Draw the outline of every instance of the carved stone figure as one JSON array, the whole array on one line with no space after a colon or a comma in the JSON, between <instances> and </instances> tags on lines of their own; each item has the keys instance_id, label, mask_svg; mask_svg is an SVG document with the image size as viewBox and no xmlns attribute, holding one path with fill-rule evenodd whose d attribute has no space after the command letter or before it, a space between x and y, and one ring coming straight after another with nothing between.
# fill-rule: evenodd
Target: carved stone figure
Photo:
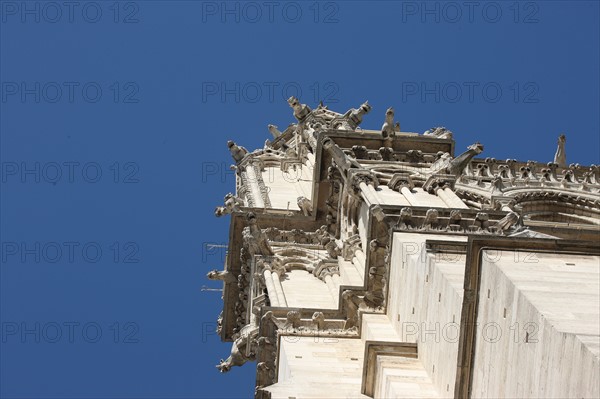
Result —
<instances>
[{"instance_id":1,"label":"carved stone figure","mask_svg":"<svg viewBox=\"0 0 600 399\"><path fill-rule=\"evenodd\" d=\"M437 138L444 139L452 139L453 136L451 131L447 129L444 127L432 127L423 133L424 135L429 136L433 136Z\"/></svg>"},{"instance_id":2,"label":"carved stone figure","mask_svg":"<svg viewBox=\"0 0 600 399\"><path fill-rule=\"evenodd\" d=\"M558 139L558 145L554 158L554 163L558 165L559 167L563 168L567 167L566 158L565 146L566 140L566 136L563 134L561 134Z\"/></svg>"},{"instance_id":3,"label":"carved stone figure","mask_svg":"<svg viewBox=\"0 0 600 399\"><path fill-rule=\"evenodd\" d=\"M386 114L385 121L382 127L381 131L383 138L390 138L395 137L396 131L400 131L400 123L398 122L394 123L394 109L391 107L387 109Z\"/></svg>"},{"instance_id":4,"label":"carved stone figure","mask_svg":"<svg viewBox=\"0 0 600 399\"><path fill-rule=\"evenodd\" d=\"M484 230L488 228L490 224L489 221L489 214L485 212L478 212L476 215L474 225L475 226L480 229Z\"/></svg>"},{"instance_id":5,"label":"carved stone figure","mask_svg":"<svg viewBox=\"0 0 600 399\"><path fill-rule=\"evenodd\" d=\"M331 242L331 236L328 230L328 226L326 225L322 225L315 233L315 237L316 237L320 245L326 245L330 240Z\"/></svg>"},{"instance_id":6,"label":"carved stone figure","mask_svg":"<svg viewBox=\"0 0 600 399\"><path fill-rule=\"evenodd\" d=\"M211 280L220 280L226 283L233 283L237 281L236 277L231 273L228 271L219 271L215 269L207 273L207 278Z\"/></svg>"},{"instance_id":7,"label":"carved stone figure","mask_svg":"<svg viewBox=\"0 0 600 399\"><path fill-rule=\"evenodd\" d=\"M273 345L272 341L267 337L266 336L262 336L257 339L257 345L262 348L265 348Z\"/></svg>"},{"instance_id":8,"label":"carved stone figure","mask_svg":"<svg viewBox=\"0 0 600 399\"><path fill-rule=\"evenodd\" d=\"M476 174L476 176L489 177L491 177L492 176L489 165L482 163L477 165Z\"/></svg>"},{"instance_id":9,"label":"carved stone figure","mask_svg":"<svg viewBox=\"0 0 600 399\"><path fill-rule=\"evenodd\" d=\"M412 208L407 207L403 207L400 212L400 216L398 221L397 226L400 229L411 229L413 226L412 216L413 216Z\"/></svg>"},{"instance_id":10,"label":"carved stone figure","mask_svg":"<svg viewBox=\"0 0 600 399\"><path fill-rule=\"evenodd\" d=\"M429 229L433 229L437 228L438 222L438 218L439 214L437 210L435 209L431 209L427 210L425 218L423 222L422 228L427 230Z\"/></svg>"},{"instance_id":11,"label":"carved stone figure","mask_svg":"<svg viewBox=\"0 0 600 399\"><path fill-rule=\"evenodd\" d=\"M449 218L449 225L460 225L462 217L460 210L454 209L452 210L451 210Z\"/></svg>"},{"instance_id":12,"label":"carved stone figure","mask_svg":"<svg viewBox=\"0 0 600 399\"><path fill-rule=\"evenodd\" d=\"M387 269L383 266L378 266L380 267L370 267L369 270L369 275L371 279L375 279L379 278L380 279L383 277L386 270Z\"/></svg>"},{"instance_id":13,"label":"carved stone figure","mask_svg":"<svg viewBox=\"0 0 600 399\"><path fill-rule=\"evenodd\" d=\"M575 175L573 170L564 170L563 173L563 177L561 181L561 182L564 188L565 187L567 186L566 183L574 183L576 182Z\"/></svg>"},{"instance_id":14,"label":"carved stone figure","mask_svg":"<svg viewBox=\"0 0 600 399\"><path fill-rule=\"evenodd\" d=\"M345 302L346 306L346 321L344 325L344 329L346 330L357 326L358 320L358 311L360 303L358 298L354 292L350 290L343 291L342 297Z\"/></svg>"},{"instance_id":15,"label":"carved stone figure","mask_svg":"<svg viewBox=\"0 0 600 399\"><path fill-rule=\"evenodd\" d=\"M362 146L356 145L351 148L352 153L356 159L368 159L368 151L366 147Z\"/></svg>"},{"instance_id":16,"label":"carved stone figure","mask_svg":"<svg viewBox=\"0 0 600 399\"><path fill-rule=\"evenodd\" d=\"M331 258L336 259L340 254L340 250L335 241L336 240L330 240L330 241L326 243L325 248L328 254Z\"/></svg>"},{"instance_id":17,"label":"carved stone figure","mask_svg":"<svg viewBox=\"0 0 600 399\"><path fill-rule=\"evenodd\" d=\"M335 164L344 175L347 174L347 171L352 168L361 168L361 166L356 160L351 158L347 156L341 148L333 142L334 141L327 137L323 141L323 147L328 153L332 158L332 159Z\"/></svg>"},{"instance_id":18,"label":"carved stone figure","mask_svg":"<svg viewBox=\"0 0 600 399\"><path fill-rule=\"evenodd\" d=\"M385 248L385 245L381 244L377 239L374 239L369 242L369 248L371 252L375 252L381 249L382 250L386 249Z\"/></svg>"},{"instance_id":19,"label":"carved stone figure","mask_svg":"<svg viewBox=\"0 0 600 399\"><path fill-rule=\"evenodd\" d=\"M236 339L232 345L231 353L229 357L225 360L221 359L220 363L216 367L223 373L230 371L231 368L235 366L241 366L248 361L254 361L255 355L252 351L249 356L245 355L246 346L249 345L252 339L251 335L242 335Z\"/></svg>"},{"instance_id":20,"label":"carved stone figure","mask_svg":"<svg viewBox=\"0 0 600 399\"><path fill-rule=\"evenodd\" d=\"M349 126L353 129L357 128L361 123L364 115L370 112L371 108L367 101L361 105L358 109L352 109L346 112L344 116Z\"/></svg>"},{"instance_id":21,"label":"carved stone figure","mask_svg":"<svg viewBox=\"0 0 600 399\"><path fill-rule=\"evenodd\" d=\"M304 216L311 216L313 211L313 208L312 203L310 200L303 196L299 196L298 198L297 196L297 204L302 212L303 212Z\"/></svg>"},{"instance_id":22,"label":"carved stone figure","mask_svg":"<svg viewBox=\"0 0 600 399\"><path fill-rule=\"evenodd\" d=\"M220 335L222 331L223 315L223 311L221 311L217 319L217 326L216 331L218 335Z\"/></svg>"},{"instance_id":23,"label":"carved stone figure","mask_svg":"<svg viewBox=\"0 0 600 399\"><path fill-rule=\"evenodd\" d=\"M239 198L235 196L231 193L228 193L224 199L224 206L215 208L215 216L220 217L224 215L233 213L235 211L240 211L239 207L243 205L243 201Z\"/></svg>"},{"instance_id":24,"label":"carved stone figure","mask_svg":"<svg viewBox=\"0 0 600 399\"><path fill-rule=\"evenodd\" d=\"M321 312L315 312L312 317L312 319L311 319L316 330L323 330L325 325L325 317L323 313Z\"/></svg>"},{"instance_id":25,"label":"carved stone figure","mask_svg":"<svg viewBox=\"0 0 600 399\"><path fill-rule=\"evenodd\" d=\"M260 377L258 378L263 378L269 380L269 381L273 379L274 377L274 371L268 366L267 362L259 362L257 365L257 372Z\"/></svg>"},{"instance_id":26,"label":"carved stone figure","mask_svg":"<svg viewBox=\"0 0 600 399\"><path fill-rule=\"evenodd\" d=\"M256 217L253 212L249 212L246 217L248 224L247 228L244 228L243 235L244 239L248 246L249 251L252 256L256 255L271 256L274 254L271 248L266 235L257 225Z\"/></svg>"},{"instance_id":27,"label":"carved stone figure","mask_svg":"<svg viewBox=\"0 0 600 399\"><path fill-rule=\"evenodd\" d=\"M380 155L383 161L393 161L393 154L394 152L392 148L390 147L380 147L379 150Z\"/></svg>"},{"instance_id":28,"label":"carved stone figure","mask_svg":"<svg viewBox=\"0 0 600 399\"><path fill-rule=\"evenodd\" d=\"M277 137L281 136L282 132L277 129L279 128L275 125L269 124L268 127L269 132L272 134L274 139L279 138Z\"/></svg>"},{"instance_id":29,"label":"carved stone figure","mask_svg":"<svg viewBox=\"0 0 600 399\"><path fill-rule=\"evenodd\" d=\"M301 104L297 98L293 96L292 96L288 99L288 103L293 110L293 114L296 119L300 122L302 122L311 111L310 107L309 107L305 104Z\"/></svg>"},{"instance_id":30,"label":"carved stone figure","mask_svg":"<svg viewBox=\"0 0 600 399\"><path fill-rule=\"evenodd\" d=\"M285 327L287 329L294 329L299 327L300 325L301 320L301 316L300 312L296 311L289 311L286 316L286 320Z\"/></svg>"},{"instance_id":31,"label":"carved stone figure","mask_svg":"<svg viewBox=\"0 0 600 399\"><path fill-rule=\"evenodd\" d=\"M227 143L227 145L234 160L235 160L236 164L240 162L248 153L248 150L241 146L237 146L233 141L229 140Z\"/></svg>"},{"instance_id":32,"label":"carved stone figure","mask_svg":"<svg viewBox=\"0 0 600 399\"><path fill-rule=\"evenodd\" d=\"M335 224L335 218L332 213L328 213L326 216L326 220L327 226L330 226Z\"/></svg>"},{"instance_id":33,"label":"carved stone figure","mask_svg":"<svg viewBox=\"0 0 600 399\"><path fill-rule=\"evenodd\" d=\"M408 162L416 163L423 162L424 158L423 154L421 150L410 150L406 152Z\"/></svg>"},{"instance_id":34,"label":"carved stone figure","mask_svg":"<svg viewBox=\"0 0 600 399\"><path fill-rule=\"evenodd\" d=\"M466 166L474 157L482 152L484 148L483 145L478 142L468 147L467 151L461 154L457 157L450 161L448 166L446 169L448 174L452 174L458 177L463 171Z\"/></svg>"},{"instance_id":35,"label":"carved stone figure","mask_svg":"<svg viewBox=\"0 0 600 399\"><path fill-rule=\"evenodd\" d=\"M493 189L500 192L505 188L501 177L499 176L494 176L491 182Z\"/></svg>"},{"instance_id":36,"label":"carved stone figure","mask_svg":"<svg viewBox=\"0 0 600 399\"><path fill-rule=\"evenodd\" d=\"M520 215L518 213L514 212L509 212L505 217L498 221L495 225L499 230L503 231L507 231L511 229L518 223L520 219Z\"/></svg>"}]
</instances>

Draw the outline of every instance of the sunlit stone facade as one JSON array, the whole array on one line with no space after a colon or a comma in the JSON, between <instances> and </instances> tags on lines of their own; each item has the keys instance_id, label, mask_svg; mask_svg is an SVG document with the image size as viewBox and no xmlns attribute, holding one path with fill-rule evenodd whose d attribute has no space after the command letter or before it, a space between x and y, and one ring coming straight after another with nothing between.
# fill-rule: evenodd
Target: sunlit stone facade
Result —
<instances>
[{"instance_id":1,"label":"sunlit stone facade","mask_svg":"<svg viewBox=\"0 0 600 399\"><path fill-rule=\"evenodd\" d=\"M313 109L290 97L295 122L282 131L269 124L271 138L263 148L250 152L230 141L228 145L236 166L236 194L228 194L215 214L230 217L228 256L223 270L209 273L209 278L223 280L223 310L219 318L220 339L233 342L231 356L217 365L223 373L252 360L256 371L257 398L345 398L370 397L392 398L473 397L600 397L600 168L566 164L565 138L561 135L553 163L482 158L483 145L477 143L456 151L451 131L435 127L422 134L401 131L391 108L386 111L380 131L358 127L371 108L367 102L342 114L321 105Z\"/></svg>"}]
</instances>

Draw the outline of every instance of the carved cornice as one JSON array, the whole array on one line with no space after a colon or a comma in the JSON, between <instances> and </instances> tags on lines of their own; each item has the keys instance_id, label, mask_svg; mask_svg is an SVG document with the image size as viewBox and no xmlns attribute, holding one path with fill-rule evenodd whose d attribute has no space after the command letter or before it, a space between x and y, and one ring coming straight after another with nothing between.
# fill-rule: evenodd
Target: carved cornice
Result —
<instances>
[{"instance_id":1,"label":"carved cornice","mask_svg":"<svg viewBox=\"0 0 600 399\"><path fill-rule=\"evenodd\" d=\"M387 289L391 258L393 232L415 232L432 234L480 235L497 236L508 235L522 230L523 227L517 214L497 211L484 212L468 209L462 210L443 208L405 207L373 205L370 209L368 235L370 249L366 255L366 268L368 275L365 284L365 299L370 302L372 306L385 308L387 301Z\"/></svg>"},{"instance_id":2,"label":"carved cornice","mask_svg":"<svg viewBox=\"0 0 600 399\"><path fill-rule=\"evenodd\" d=\"M332 130L322 124L318 129L312 132L316 141L315 156L314 181L312 197L316 215L327 215L329 210L325 208L326 201L319 199L322 195L331 197L331 187L335 185L338 192L342 192L348 188L348 184L343 184L347 179L349 169L356 169L371 170L377 180L377 184L387 184L394 173L404 172L417 173L421 170L428 169L440 153L452 155L454 142L449 139L442 139L414 134L401 133L392 138L385 139L379 134L363 134L350 131ZM360 163L350 155L352 146L358 141L368 150L368 159L361 159ZM409 151L416 149L421 151L426 163L420 164L410 163L406 155ZM332 202L330 197L327 206L337 203L339 199ZM385 155L390 161L383 160L382 151ZM321 192L322 188L326 188L326 192ZM379 172L386 169L385 173ZM426 181L424 176L421 181Z\"/></svg>"},{"instance_id":3,"label":"carved cornice","mask_svg":"<svg viewBox=\"0 0 600 399\"><path fill-rule=\"evenodd\" d=\"M453 234L469 234L502 235L508 231L508 221L504 220L508 213L498 211L482 212L477 210L467 209L456 210L458 209L440 208L406 207L401 209L398 216L387 215L390 219L394 231L429 232L441 232ZM515 221L511 226L517 222Z\"/></svg>"},{"instance_id":4,"label":"carved cornice","mask_svg":"<svg viewBox=\"0 0 600 399\"><path fill-rule=\"evenodd\" d=\"M560 204L567 204L571 206L580 207L595 213L600 212L600 194L586 191L567 189L558 185L553 187L537 185L523 185L503 179L497 179L490 183L488 189L457 183L455 193L469 205L483 209L498 209L503 205L509 203L513 206L521 206L525 203L542 202Z\"/></svg>"},{"instance_id":5,"label":"carved cornice","mask_svg":"<svg viewBox=\"0 0 600 399\"><path fill-rule=\"evenodd\" d=\"M373 172L369 170L365 169L350 169L348 177L351 185L355 192L359 192L360 191L359 187L360 183L364 183L372 186L376 189L379 185L379 181Z\"/></svg>"},{"instance_id":6,"label":"carved cornice","mask_svg":"<svg viewBox=\"0 0 600 399\"><path fill-rule=\"evenodd\" d=\"M435 190L439 188L449 188L453 189L456 181L456 176L452 175L444 174L437 174L433 175L429 175L427 179L423 185L423 190L427 191L431 194L435 194Z\"/></svg>"},{"instance_id":7,"label":"carved cornice","mask_svg":"<svg viewBox=\"0 0 600 399\"><path fill-rule=\"evenodd\" d=\"M506 186L524 186L528 185L552 187L561 187L576 190L583 190L597 193L600 189L600 169L596 164L587 167L576 164L572 164L565 168L561 168L555 163L540 164L534 161L521 162L511 159L500 161L493 158L473 159L463 172L461 181L467 183L474 181L489 182L494 178L500 178Z\"/></svg>"},{"instance_id":8,"label":"carved cornice","mask_svg":"<svg viewBox=\"0 0 600 399\"><path fill-rule=\"evenodd\" d=\"M391 189L396 191L400 191L404 187L411 189L415 187L415 184L411 176L411 172L398 172L393 174L390 180L387 185Z\"/></svg>"},{"instance_id":9,"label":"carved cornice","mask_svg":"<svg viewBox=\"0 0 600 399\"><path fill-rule=\"evenodd\" d=\"M338 275L340 274L339 269L339 265L338 261L334 259L328 260L323 260L318 263L313 272L314 275L321 280L325 280L325 276Z\"/></svg>"}]
</instances>

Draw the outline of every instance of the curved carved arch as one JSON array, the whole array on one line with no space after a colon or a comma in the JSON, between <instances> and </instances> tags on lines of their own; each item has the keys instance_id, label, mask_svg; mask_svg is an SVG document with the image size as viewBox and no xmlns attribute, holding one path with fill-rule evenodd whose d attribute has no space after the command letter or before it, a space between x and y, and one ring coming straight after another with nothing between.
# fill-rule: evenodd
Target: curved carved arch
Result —
<instances>
[{"instance_id":1,"label":"curved carved arch","mask_svg":"<svg viewBox=\"0 0 600 399\"><path fill-rule=\"evenodd\" d=\"M577 224L596 225L600 226L600 219L596 219L592 217L570 213L551 211L553 212L543 212L545 211L537 212L533 211L525 214L525 218L530 220L537 221L560 223Z\"/></svg>"},{"instance_id":2,"label":"curved carved arch","mask_svg":"<svg viewBox=\"0 0 600 399\"><path fill-rule=\"evenodd\" d=\"M278 259L278 263L282 269L286 272L293 270L304 270L311 273L316 267L317 263L328 258L326 250L315 246L305 247L294 245L284 247L274 248L274 252Z\"/></svg>"},{"instance_id":3,"label":"curved carved arch","mask_svg":"<svg viewBox=\"0 0 600 399\"><path fill-rule=\"evenodd\" d=\"M525 213L535 211L549 210L553 208L555 212L576 213L583 216L600 219L600 195L595 193L588 192L574 191L566 188L544 187L518 187L503 189L497 189L493 186L488 188L457 183L457 189L455 193L468 204L477 204L484 205L488 204L492 205L500 200L504 199L512 205L522 209Z\"/></svg>"}]
</instances>

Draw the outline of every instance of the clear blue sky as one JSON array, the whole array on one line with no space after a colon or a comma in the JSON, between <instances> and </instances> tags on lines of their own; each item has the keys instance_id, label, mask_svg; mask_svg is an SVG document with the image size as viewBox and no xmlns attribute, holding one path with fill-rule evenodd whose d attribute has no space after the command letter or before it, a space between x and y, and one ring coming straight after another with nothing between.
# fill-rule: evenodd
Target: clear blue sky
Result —
<instances>
[{"instance_id":1,"label":"clear blue sky","mask_svg":"<svg viewBox=\"0 0 600 399\"><path fill-rule=\"evenodd\" d=\"M459 152L478 139L485 145L484 156L551 162L559 133L567 134L567 162L600 163L599 88L599 10L598 1L481 2L471 10L465 2L276 2L272 9L264 3L172 1L81 2L76 5L29 1L25 3L1 0L0 4L1 156L1 291L0 394L2 398L147 398L252 397L254 388L254 364L220 375L214 365L230 351L212 332L221 306L219 292L201 291L201 286L220 287L204 278L207 270L223 267L223 251L206 249L206 244L226 244L229 218L215 219L212 211L235 186L225 140L232 139L250 149L260 147L269 135L266 127L270 122L284 128L294 120L285 99L293 93L313 107L320 99L342 113L368 99L373 107L362 127L379 129L388 106L393 106L404 131L422 132L433 126L445 126L454 132Z\"/></svg>"}]
</instances>

